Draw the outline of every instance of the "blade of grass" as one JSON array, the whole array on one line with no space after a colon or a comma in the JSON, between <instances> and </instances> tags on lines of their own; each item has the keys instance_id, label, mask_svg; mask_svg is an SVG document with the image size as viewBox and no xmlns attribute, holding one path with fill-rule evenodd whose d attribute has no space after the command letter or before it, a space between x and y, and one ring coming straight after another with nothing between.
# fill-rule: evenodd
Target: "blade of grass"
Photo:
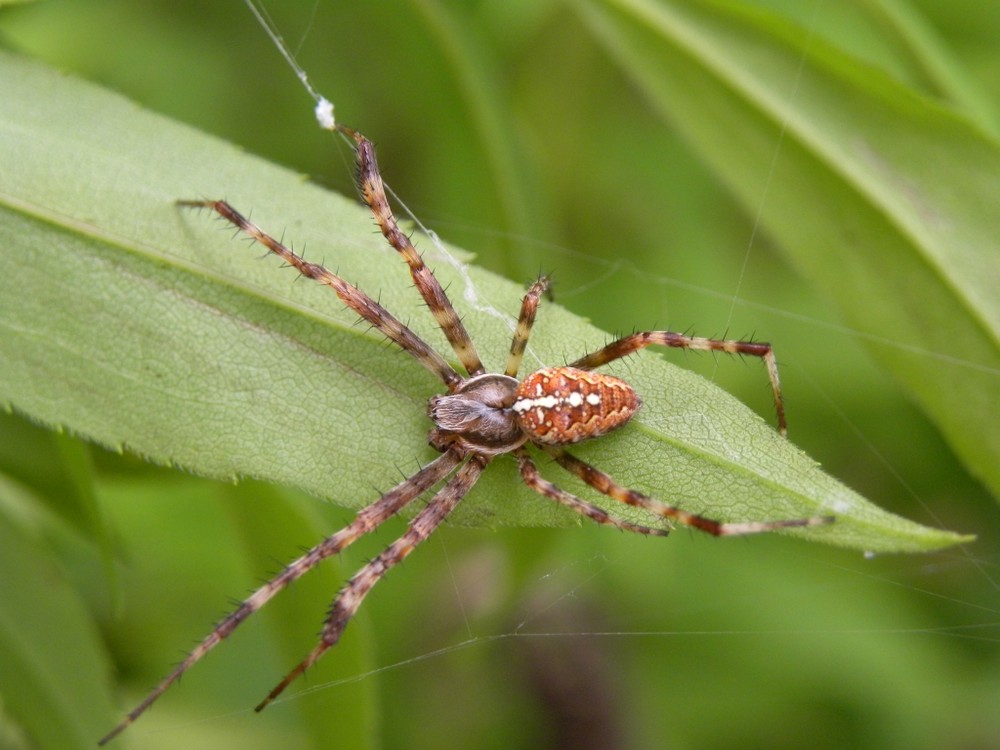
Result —
<instances>
[{"instance_id":1,"label":"blade of grass","mask_svg":"<svg viewBox=\"0 0 1000 750\"><path fill-rule=\"evenodd\" d=\"M979 88L926 20L912 4L898 0L879 0L865 4L873 19L884 31L886 37L895 42L929 91L963 108L974 117L980 126L996 135L999 122L995 105Z\"/></svg>"},{"instance_id":2,"label":"blade of grass","mask_svg":"<svg viewBox=\"0 0 1000 750\"><path fill-rule=\"evenodd\" d=\"M968 467L1000 498L1000 422L986 416L996 412L1000 390L1000 259L996 250L1000 213L995 209L1000 175L1000 148L974 125L930 99L918 95L775 16L744 5L682 2L655 4L641 0L606 2L580 0L577 4L592 29L667 120L673 122L753 214L761 207L761 184L768 185L761 219L799 270L836 304L878 361L906 387Z\"/></svg>"},{"instance_id":3,"label":"blade of grass","mask_svg":"<svg viewBox=\"0 0 1000 750\"><path fill-rule=\"evenodd\" d=\"M92 620L60 570L55 567L46 547L0 513L0 679L5 714L16 721L31 740L31 747L59 749L90 748L103 729L115 717L107 678L110 668Z\"/></svg>"}]
</instances>

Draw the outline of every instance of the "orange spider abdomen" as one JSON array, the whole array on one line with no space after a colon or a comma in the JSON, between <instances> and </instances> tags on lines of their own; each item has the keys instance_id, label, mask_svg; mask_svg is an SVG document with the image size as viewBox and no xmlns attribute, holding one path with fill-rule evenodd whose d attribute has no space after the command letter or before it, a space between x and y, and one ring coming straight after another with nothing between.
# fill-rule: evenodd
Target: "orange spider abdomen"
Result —
<instances>
[{"instance_id":1,"label":"orange spider abdomen","mask_svg":"<svg viewBox=\"0 0 1000 750\"><path fill-rule=\"evenodd\" d=\"M641 405L641 400L629 384L616 377L570 367L554 367L539 370L526 377L516 388L513 408L521 428L533 441L549 444L568 444L603 435L627 423Z\"/></svg>"}]
</instances>

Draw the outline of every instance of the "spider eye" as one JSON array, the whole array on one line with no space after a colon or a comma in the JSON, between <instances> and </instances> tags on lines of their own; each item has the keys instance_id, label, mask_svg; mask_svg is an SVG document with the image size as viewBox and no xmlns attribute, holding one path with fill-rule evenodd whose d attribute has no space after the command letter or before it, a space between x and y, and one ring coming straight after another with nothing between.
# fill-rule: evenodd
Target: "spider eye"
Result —
<instances>
[{"instance_id":1,"label":"spider eye","mask_svg":"<svg viewBox=\"0 0 1000 750\"><path fill-rule=\"evenodd\" d=\"M533 441L554 445L574 443L605 434L627 423L641 405L641 401L629 383L612 376L570 367L544 368L531 374L520 383L515 393L516 398L513 408L521 428Z\"/></svg>"}]
</instances>

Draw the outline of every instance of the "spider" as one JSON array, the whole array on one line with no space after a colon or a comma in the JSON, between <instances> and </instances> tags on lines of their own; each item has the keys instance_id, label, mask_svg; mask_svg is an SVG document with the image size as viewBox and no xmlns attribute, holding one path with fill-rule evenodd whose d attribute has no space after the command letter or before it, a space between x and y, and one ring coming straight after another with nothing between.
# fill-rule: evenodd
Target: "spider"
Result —
<instances>
[{"instance_id":1,"label":"spider","mask_svg":"<svg viewBox=\"0 0 1000 750\"><path fill-rule=\"evenodd\" d=\"M549 288L550 279L542 275L524 295L504 373L487 372L466 329L436 277L397 224L389 205L371 141L355 130L339 125L334 127L355 143L358 189L386 240L407 262L413 281L464 369L465 376L375 300L323 266L306 261L221 200L179 200L178 206L209 208L304 275L332 288L345 304L440 379L448 392L430 398L427 412L434 426L429 433L429 444L442 454L359 512L352 522L300 556L247 598L227 616L99 743L108 743L147 710L176 680L285 587L381 524L452 474L424 508L412 518L405 533L346 582L334 599L316 646L254 709L261 711L335 644L373 586L436 530L464 497L496 456L513 453L523 482L534 491L594 521L643 535L666 536L668 529L644 526L615 516L543 478L526 447L531 444L600 493L678 524L696 528L716 536L740 535L831 523L831 516L764 522L724 523L691 513L620 485L607 474L570 454L564 446L603 435L626 424L641 406L641 399L627 382L594 369L652 345L755 356L764 360L774 397L779 432L787 431L775 356L769 343L695 337L666 331L645 331L625 336L565 366L541 368L519 381L517 376L540 301Z\"/></svg>"}]
</instances>

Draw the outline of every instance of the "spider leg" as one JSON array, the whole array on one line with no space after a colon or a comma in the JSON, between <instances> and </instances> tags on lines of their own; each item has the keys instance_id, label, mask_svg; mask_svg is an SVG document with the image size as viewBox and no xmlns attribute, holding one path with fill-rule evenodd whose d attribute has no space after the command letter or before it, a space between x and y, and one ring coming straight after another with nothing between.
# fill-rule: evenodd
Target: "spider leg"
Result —
<instances>
[{"instance_id":1,"label":"spider leg","mask_svg":"<svg viewBox=\"0 0 1000 750\"><path fill-rule=\"evenodd\" d=\"M203 207L212 209L240 230L273 252L304 275L330 287L344 303L401 348L417 359L420 363L437 376L452 390L462 380L457 372L433 349L377 302L360 290L337 275L320 265L308 262L244 217L225 201L201 200L179 200L176 204L186 207Z\"/></svg>"},{"instance_id":2,"label":"spider leg","mask_svg":"<svg viewBox=\"0 0 1000 750\"><path fill-rule=\"evenodd\" d=\"M672 520L679 524L694 527L716 536L744 535L772 531L784 528L817 526L831 523L835 520L830 516L762 522L725 523L706 518L680 509L619 485L607 474L555 446L540 446L563 467L600 492L623 503L644 509L649 512Z\"/></svg>"},{"instance_id":3,"label":"spider leg","mask_svg":"<svg viewBox=\"0 0 1000 750\"><path fill-rule=\"evenodd\" d=\"M569 366L587 370L593 369L652 345L658 345L676 348L715 351L760 357L765 362L774 398L779 429L782 436L787 436L787 427L776 360L771 345L767 343L732 340L724 340L696 337L665 331L649 331L636 333L623 337L588 355L570 364Z\"/></svg>"},{"instance_id":4,"label":"spider leg","mask_svg":"<svg viewBox=\"0 0 1000 750\"><path fill-rule=\"evenodd\" d=\"M491 459L487 456L473 455L470 459L413 519L406 532L350 579L335 598L321 634L321 642L254 708L257 712L261 711L286 689L288 685L312 665L330 648L338 642L345 628L370 590L390 569L402 561L441 524L473 486Z\"/></svg>"},{"instance_id":5,"label":"spider leg","mask_svg":"<svg viewBox=\"0 0 1000 750\"><path fill-rule=\"evenodd\" d=\"M506 376L515 377L520 367L524 352L528 342L541 296L545 294L551 283L549 278L543 275L531 286L523 299L519 317L512 342L505 372Z\"/></svg>"},{"instance_id":6,"label":"spider leg","mask_svg":"<svg viewBox=\"0 0 1000 750\"><path fill-rule=\"evenodd\" d=\"M416 286L465 369L470 377L484 373L485 369L477 353L475 346L442 287L430 269L426 266L407 235L399 229L388 201L377 163L373 144L363 135L352 129L338 125L337 129L356 142L357 180L362 199L369 207L384 237L403 257L408 264Z\"/></svg>"},{"instance_id":7,"label":"spider leg","mask_svg":"<svg viewBox=\"0 0 1000 750\"><path fill-rule=\"evenodd\" d=\"M649 527L632 523L612 516L599 507L580 498L562 489L541 477L535 464L527 452L521 447L517 452L518 465L522 477L527 486L539 493L598 523L613 526L626 531L655 536L668 536L669 530Z\"/></svg>"},{"instance_id":8,"label":"spider leg","mask_svg":"<svg viewBox=\"0 0 1000 750\"><path fill-rule=\"evenodd\" d=\"M324 559L340 552L360 537L372 531L451 472L462 459L457 451L448 451L385 494L380 499L359 511L354 520L347 526L332 535L289 564L276 576L255 591L231 613L218 623L211 633L197 645L181 663L149 693L147 697L112 730L99 741L100 746L106 744L131 724L147 709L179 678L242 623L288 585L308 572Z\"/></svg>"}]
</instances>

